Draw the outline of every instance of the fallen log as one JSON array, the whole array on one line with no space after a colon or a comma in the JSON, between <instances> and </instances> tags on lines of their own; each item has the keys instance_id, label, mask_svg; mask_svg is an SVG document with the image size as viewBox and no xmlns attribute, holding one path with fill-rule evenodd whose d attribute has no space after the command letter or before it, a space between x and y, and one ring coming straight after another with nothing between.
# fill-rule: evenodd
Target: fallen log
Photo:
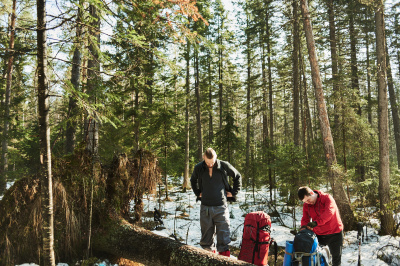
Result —
<instances>
[{"instance_id":1,"label":"fallen log","mask_svg":"<svg viewBox=\"0 0 400 266\"><path fill-rule=\"evenodd\" d=\"M185 265L198 266L211 265L215 266L224 265L254 265L246 262L218 255L193 246L186 245L182 243L169 238L157 235L147 230L129 223L118 216L112 219L113 221L108 223L109 227L105 229L106 234L98 232L94 234L93 243L92 242L93 249L99 252L110 254L114 256L121 257L148 265L185 266Z\"/></svg>"}]
</instances>

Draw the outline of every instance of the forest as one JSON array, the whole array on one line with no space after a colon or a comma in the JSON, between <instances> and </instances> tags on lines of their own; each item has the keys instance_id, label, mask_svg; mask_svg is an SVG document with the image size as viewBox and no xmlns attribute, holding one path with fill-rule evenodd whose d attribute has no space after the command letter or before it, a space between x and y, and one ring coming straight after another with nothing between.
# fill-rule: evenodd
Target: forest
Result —
<instances>
[{"instance_id":1,"label":"forest","mask_svg":"<svg viewBox=\"0 0 400 266\"><path fill-rule=\"evenodd\" d=\"M242 173L244 190L253 191L264 187L270 202L275 203L277 192L289 207L298 203L297 190L299 186L328 187L338 205L346 230L354 229L357 223L375 218L380 220L379 234L397 236L400 232L400 120L398 103L400 99L400 1L366 0L112 0L2 0L0 4L0 100L1 162L0 177L0 265L10 265L30 261L53 266L56 260L72 261L89 254L92 249L112 251L98 233L103 231L125 234L116 217L140 224L143 195L157 191L167 200L171 177L179 179L182 191L190 190L190 175L207 147L215 148L219 159L228 161ZM134 219L129 218L131 200L135 204ZM28 236L38 239L30 243L20 241ZM110 222L101 222L106 212Z\"/></svg>"}]
</instances>

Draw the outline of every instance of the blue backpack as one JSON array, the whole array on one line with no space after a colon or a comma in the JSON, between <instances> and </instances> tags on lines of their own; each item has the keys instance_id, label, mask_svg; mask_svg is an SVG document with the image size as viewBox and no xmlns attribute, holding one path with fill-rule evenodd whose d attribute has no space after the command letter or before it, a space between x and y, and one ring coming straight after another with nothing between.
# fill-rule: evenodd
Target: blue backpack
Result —
<instances>
[{"instance_id":1,"label":"blue backpack","mask_svg":"<svg viewBox=\"0 0 400 266\"><path fill-rule=\"evenodd\" d=\"M323 256L318 248L318 240L314 232L307 229L303 229L295 235L294 241L287 241L287 248L285 257L284 261L284 265L292 265L296 266L298 265L307 266L305 265L316 266L318 265L323 266L328 266L328 264L324 256Z\"/></svg>"}]
</instances>

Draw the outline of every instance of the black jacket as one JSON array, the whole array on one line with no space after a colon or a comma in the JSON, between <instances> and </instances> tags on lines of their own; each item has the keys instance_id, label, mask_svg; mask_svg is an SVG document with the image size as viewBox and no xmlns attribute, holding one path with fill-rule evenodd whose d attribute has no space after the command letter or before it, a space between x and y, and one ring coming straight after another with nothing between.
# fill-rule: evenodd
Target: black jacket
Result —
<instances>
[{"instance_id":1,"label":"black jacket","mask_svg":"<svg viewBox=\"0 0 400 266\"><path fill-rule=\"evenodd\" d=\"M236 201L236 194L240 191L242 183L241 175L229 162L223 161L216 159L216 169L223 172L223 179L226 191L232 193L233 199L227 199L229 200ZM202 191L201 178L199 178L205 170L208 174L208 169L204 161L203 161L195 165L192 175L190 180L192 188L196 196L199 198L199 196ZM233 181L233 187L231 187L229 183L228 176L232 177Z\"/></svg>"}]
</instances>

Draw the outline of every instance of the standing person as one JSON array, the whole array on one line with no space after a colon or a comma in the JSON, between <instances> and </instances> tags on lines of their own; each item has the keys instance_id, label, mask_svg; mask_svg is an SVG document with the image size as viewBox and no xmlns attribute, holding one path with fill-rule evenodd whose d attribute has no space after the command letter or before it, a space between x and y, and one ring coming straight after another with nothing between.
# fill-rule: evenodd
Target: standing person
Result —
<instances>
[{"instance_id":1,"label":"standing person","mask_svg":"<svg viewBox=\"0 0 400 266\"><path fill-rule=\"evenodd\" d=\"M331 254L333 266L341 266L341 260L343 241L343 224L335 201L331 195L317 190L311 190L308 186L298 188L298 198L304 202L303 207L303 216L301 220L301 226L306 227L311 230L317 235L318 241L321 245L328 245ZM309 220L312 219L312 222Z\"/></svg>"},{"instance_id":2,"label":"standing person","mask_svg":"<svg viewBox=\"0 0 400 266\"><path fill-rule=\"evenodd\" d=\"M216 250L222 255L229 257L230 253L228 244L231 242L230 235L230 228L229 211L227 205L227 201L236 201L235 197L241 187L241 174L229 163L224 161L218 160L216 152L212 148L208 148L203 155L204 160L195 166L190 180L192 188L198 200L201 200L200 215L201 235L200 245L205 249L215 253L214 237L216 233L217 239ZM228 176L233 177L233 188L229 185Z\"/></svg>"}]
</instances>

